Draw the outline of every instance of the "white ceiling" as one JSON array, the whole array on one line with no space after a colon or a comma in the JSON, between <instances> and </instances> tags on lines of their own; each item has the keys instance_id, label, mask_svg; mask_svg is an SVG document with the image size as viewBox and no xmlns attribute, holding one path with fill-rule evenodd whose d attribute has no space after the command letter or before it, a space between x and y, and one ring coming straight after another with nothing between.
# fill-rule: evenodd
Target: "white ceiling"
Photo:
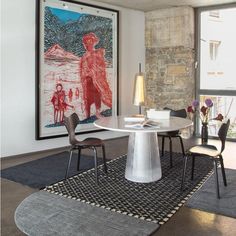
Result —
<instances>
[{"instance_id":1,"label":"white ceiling","mask_svg":"<svg viewBox=\"0 0 236 236\"><path fill-rule=\"evenodd\" d=\"M156 9L172 7L183 6L199 7L204 6L209 6L223 4L236 2L235 0L96 0L94 1L106 3L118 6L135 9L147 12L146 11L156 10Z\"/></svg>"}]
</instances>

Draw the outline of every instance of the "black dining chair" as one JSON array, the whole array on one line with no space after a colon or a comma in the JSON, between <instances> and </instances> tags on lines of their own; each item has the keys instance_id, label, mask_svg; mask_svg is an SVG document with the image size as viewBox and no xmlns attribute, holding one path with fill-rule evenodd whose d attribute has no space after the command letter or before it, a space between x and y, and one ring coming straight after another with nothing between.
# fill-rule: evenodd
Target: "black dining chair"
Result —
<instances>
[{"instance_id":1,"label":"black dining chair","mask_svg":"<svg viewBox=\"0 0 236 236\"><path fill-rule=\"evenodd\" d=\"M186 169L188 157L192 156L192 163L191 178L193 181L194 175L195 158L198 156L205 157L212 159L214 163L215 180L216 186L216 193L218 198L220 198L219 185L218 176L218 172L217 167L218 161L220 162L223 180L225 186L227 186L227 182L226 178L224 165L222 153L224 151L226 138L230 123L230 120L226 121L228 122L222 124L218 132L218 136L221 141L221 147L220 151L213 145L204 144L198 145L191 147L185 156L184 161L182 179L181 186L181 190L185 189L184 188L185 174L186 176Z\"/></svg>"},{"instance_id":2,"label":"black dining chair","mask_svg":"<svg viewBox=\"0 0 236 236\"><path fill-rule=\"evenodd\" d=\"M71 162L72 154L74 150L78 150L78 155L77 170L79 170L80 164L81 149L92 149L94 153L95 176L96 183L100 182L99 181L98 172L98 167L97 169L98 164L97 153L97 147L101 147L102 148L104 169L105 173L107 173L107 169L105 151L105 147L104 143L101 139L95 138L86 138L85 140L81 141L80 141L76 139L75 130L76 128L79 123L79 118L77 114L73 113L68 117L64 117L64 123L69 135L69 141L71 145L70 154L68 163L66 171L65 179L67 179Z\"/></svg>"},{"instance_id":3,"label":"black dining chair","mask_svg":"<svg viewBox=\"0 0 236 236\"><path fill-rule=\"evenodd\" d=\"M170 167L173 167L172 152L172 138L178 138L180 141L182 152L184 157L185 153L182 137L180 135L180 130L175 130L177 131L172 131L168 132L158 133L158 136L162 137L162 155L161 153L162 157L164 154L165 138L169 138L169 143L170 161ZM173 110L167 107L165 107L164 110L170 110L170 116L181 117L181 118L185 118L187 117L187 113L185 109L175 110Z\"/></svg>"}]
</instances>

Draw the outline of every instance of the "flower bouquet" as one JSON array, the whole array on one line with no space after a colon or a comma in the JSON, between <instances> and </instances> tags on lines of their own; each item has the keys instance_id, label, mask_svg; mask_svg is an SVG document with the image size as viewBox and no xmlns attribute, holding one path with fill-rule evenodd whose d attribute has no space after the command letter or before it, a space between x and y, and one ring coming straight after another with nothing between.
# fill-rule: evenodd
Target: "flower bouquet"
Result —
<instances>
[{"instance_id":1,"label":"flower bouquet","mask_svg":"<svg viewBox=\"0 0 236 236\"><path fill-rule=\"evenodd\" d=\"M192 106L188 106L187 111L189 114L192 120L194 115L199 115L199 117L202 123L202 130L201 134L202 140L202 144L207 143L208 139L208 124L209 120L215 120L222 121L224 117L223 116L222 114L218 114L216 118L210 119L210 111L213 106L213 103L211 99L209 98L207 98L204 103L205 103L200 109L200 104L198 100L194 100L191 105Z\"/></svg>"}]
</instances>

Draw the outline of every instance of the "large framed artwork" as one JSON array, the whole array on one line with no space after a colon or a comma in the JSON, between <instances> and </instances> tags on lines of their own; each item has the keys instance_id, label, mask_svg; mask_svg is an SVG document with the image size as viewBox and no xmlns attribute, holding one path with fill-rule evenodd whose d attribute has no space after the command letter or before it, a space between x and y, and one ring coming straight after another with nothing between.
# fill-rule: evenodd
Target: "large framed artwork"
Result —
<instances>
[{"instance_id":1,"label":"large framed artwork","mask_svg":"<svg viewBox=\"0 0 236 236\"><path fill-rule=\"evenodd\" d=\"M63 122L65 117L75 112L79 115L80 121L76 131L78 133L84 133L100 131L92 124L98 117L116 115L118 111L118 24L119 12L114 10L72 1L46 0L39 0L37 3L37 34L36 89L37 96L36 103L37 114L36 123L36 139L41 139L57 137L67 135L67 132Z\"/></svg>"}]
</instances>

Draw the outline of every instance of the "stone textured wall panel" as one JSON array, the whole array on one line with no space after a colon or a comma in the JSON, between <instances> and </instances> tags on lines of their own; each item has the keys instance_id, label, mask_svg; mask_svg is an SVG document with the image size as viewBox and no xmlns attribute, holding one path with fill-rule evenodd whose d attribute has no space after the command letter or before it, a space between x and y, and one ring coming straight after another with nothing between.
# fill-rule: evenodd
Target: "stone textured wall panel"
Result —
<instances>
[{"instance_id":1,"label":"stone textured wall panel","mask_svg":"<svg viewBox=\"0 0 236 236\"><path fill-rule=\"evenodd\" d=\"M146 13L146 30L145 34L146 44L146 77L147 82L146 86L147 90L147 107L161 109L165 107L176 109L186 108L191 102L194 97L195 92L194 65L194 18L193 9L189 7L177 7L179 8L162 9Z\"/></svg>"},{"instance_id":2,"label":"stone textured wall panel","mask_svg":"<svg viewBox=\"0 0 236 236\"><path fill-rule=\"evenodd\" d=\"M146 48L146 77L147 85L146 83L147 93L147 106L150 107L161 109L166 106L175 109L186 108L192 100L194 96L194 71L193 67L194 63L194 52L192 49L181 47L174 47L170 48L164 48L160 49L152 48Z\"/></svg>"}]
</instances>

